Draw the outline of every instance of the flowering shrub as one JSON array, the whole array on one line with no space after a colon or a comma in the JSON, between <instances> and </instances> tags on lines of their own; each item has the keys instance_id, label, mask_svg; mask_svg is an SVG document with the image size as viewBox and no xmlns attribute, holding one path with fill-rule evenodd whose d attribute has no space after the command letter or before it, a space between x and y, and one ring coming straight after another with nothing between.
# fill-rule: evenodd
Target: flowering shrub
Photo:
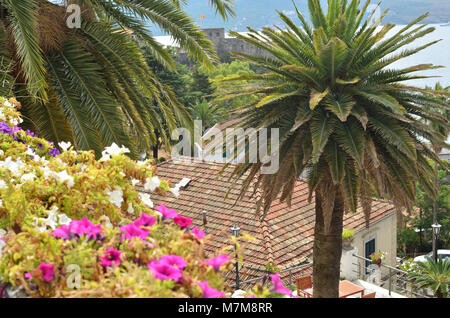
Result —
<instances>
[{"instance_id":1,"label":"flowering shrub","mask_svg":"<svg viewBox=\"0 0 450 318\"><path fill-rule=\"evenodd\" d=\"M136 184L142 184L146 190L162 194L170 192L177 197L179 189L156 177L156 168L148 161L135 162L125 155L129 150L114 144L104 149L100 160L96 160L93 151L74 151L69 142L61 142L57 146L18 126L21 122L19 110L20 105L16 100L0 98L0 286L7 284L13 287L22 287L28 296L35 297L225 297L225 284L221 272L232 267L229 257L224 254L206 257L203 247L205 233L196 227L192 227L192 220L163 205L154 208L150 193L138 193L135 189ZM248 294L254 297L264 297L272 294L267 288L259 288ZM285 292L279 282L275 280L277 291Z\"/></svg>"},{"instance_id":2,"label":"flowering shrub","mask_svg":"<svg viewBox=\"0 0 450 318\"><path fill-rule=\"evenodd\" d=\"M377 252L373 252L375 253L370 254L370 258L373 264L381 264L382 261L385 257L385 253L380 250Z\"/></svg>"}]
</instances>

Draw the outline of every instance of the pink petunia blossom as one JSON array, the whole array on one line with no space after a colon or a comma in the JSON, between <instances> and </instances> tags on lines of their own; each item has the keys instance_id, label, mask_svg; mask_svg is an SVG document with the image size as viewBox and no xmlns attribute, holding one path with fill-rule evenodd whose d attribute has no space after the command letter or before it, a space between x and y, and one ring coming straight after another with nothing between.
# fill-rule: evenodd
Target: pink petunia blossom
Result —
<instances>
[{"instance_id":1,"label":"pink petunia blossom","mask_svg":"<svg viewBox=\"0 0 450 318\"><path fill-rule=\"evenodd\" d=\"M41 270L43 279L48 282L52 280L54 276L54 265L41 262L39 266L38 267L39 270Z\"/></svg>"},{"instance_id":2,"label":"pink petunia blossom","mask_svg":"<svg viewBox=\"0 0 450 318\"><path fill-rule=\"evenodd\" d=\"M57 228L52 232L50 234L56 238L70 239L70 229L68 225L63 225Z\"/></svg>"},{"instance_id":3,"label":"pink petunia blossom","mask_svg":"<svg viewBox=\"0 0 450 318\"><path fill-rule=\"evenodd\" d=\"M101 231L101 225L95 225L91 222L85 217L81 220L74 220L68 225L63 225L55 229L51 234L55 237L66 239L71 239L74 235L80 237L84 235L91 239L94 239L98 237Z\"/></svg>"},{"instance_id":4,"label":"pink petunia blossom","mask_svg":"<svg viewBox=\"0 0 450 318\"><path fill-rule=\"evenodd\" d=\"M25 273L24 275L27 280L32 280L33 279L31 274L29 273Z\"/></svg>"},{"instance_id":5,"label":"pink petunia blossom","mask_svg":"<svg viewBox=\"0 0 450 318\"><path fill-rule=\"evenodd\" d=\"M189 217L184 217L180 215L179 215L174 218L174 222L180 226L182 228L186 228L192 224L192 219L188 218Z\"/></svg>"},{"instance_id":6,"label":"pink petunia blossom","mask_svg":"<svg viewBox=\"0 0 450 318\"><path fill-rule=\"evenodd\" d=\"M148 267L155 276L156 279L163 280L173 280L177 282L181 281L183 277L182 276L182 270L163 262L156 261L152 261L147 265Z\"/></svg>"},{"instance_id":7,"label":"pink petunia blossom","mask_svg":"<svg viewBox=\"0 0 450 318\"><path fill-rule=\"evenodd\" d=\"M284 294L291 296L292 296L292 291L286 288L281 281L279 275L277 274L271 274L273 275L269 275L272 280L272 283L273 285L271 289L271 292L274 292Z\"/></svg>"},{"instance_id":8,"label":"pink petunia blossom","mask_svg":"<svg viewBox=\"0 0 450 318\"><path fill-rule=\"evenodd\" d=\"M138 227L142 226L149 227L153 226L155 224L156 220L154 217L149 215L145 213L142 213L142 215L132 223L134 224Z\"/></svg>"},{"instance_id":9,"label":"pink petunia blossom","mask_svg":"<svg viewBox=\"0 0 450 318\"><path fill-rule=\"evenodd\" d=\"M120 230L124 232L123 238L131 240L132 238L136 237L141 239L144 240L146 239L150 232L149 230L142 229L134 224L132 223L125 226L120 227Z\"/></svg>"},{"instance_id":10,"label":"pink petunia blossom","mask_svg":"<svg viewBox=\"0 0 450 318\"><path fill-rule=\"evenodd\" d=\"M192 233L199 239L202 239L205 235L205 233L196 226L192 229Z\"/></svg>"},{"instance_id":11,"label":"pink petunia blossom","mask_svg":"<svg viewBox=\"0 0 450 318\"><path fill-rule=\"evenodd\" d=\"M251 294L252 295L244 296L244 298L256 298L255 295Z\"/></svg>"},{"instance_id":12,"label":"pink petunia blossom","mask_svg":"<svg viewBox=\"0 0 450 318\"><path fill-rule=\"evenodd\" d=\"M178 214L174 211L176 210L171 209L167 209L165 205L161 205L157 207L156 206L156 210L160 212L163 216L163 219L172 218L174 218L178 216Z\"/></svg>"},{"instance_id":13,"label":"pink petunia blossom","mask_svg":"<svg viewBox=\"0 0 450 318\"><path fill-rule=\"evenodd\" d=\"M164 263L178 268L182 270L186 267L188 263L185 261L184 261L183 257L175 255L165 255L163 256L162 256L159 262L160 263Z\"/></svg>"},{"instance_id":14,"label":"pink petunia blossom","mask_svg":"<svg viewBox=\"0 0 450 318\"><path fill-rule=\"evenodd\" d=\"M207 264L213 267L216 273L217 272L218 272L221 266L231 260L231 258L226 255L223 254L218 256L201 262L201 264Z\"/></svg>"},{"instance_id":15,"label":"pink petunia blossom","mask_svg":"<svg viewBox=\"0 0 450 318\"><path fill-rule=\"evenodd\" d=\"M110 249L104 252L104 257L99 256L99 257L102 261L102 266L108 267L111 266L116 266L120 264L120 260L121 252L112 248L110 248Z\"/></svg>"},{"instance_id":16,"label":"pink petunia blossom","mask_svg":"<svg viewBox=\"0 0 450 318\"><path fill-rule=\"evenodd\" d=\"M203 293L203 297L206 298L225 298L225 293L221 292L220 291L210 287L207 282L206 280L202 282L195 282L195 284L201 287Z\"/></svg>"}]
</instances>

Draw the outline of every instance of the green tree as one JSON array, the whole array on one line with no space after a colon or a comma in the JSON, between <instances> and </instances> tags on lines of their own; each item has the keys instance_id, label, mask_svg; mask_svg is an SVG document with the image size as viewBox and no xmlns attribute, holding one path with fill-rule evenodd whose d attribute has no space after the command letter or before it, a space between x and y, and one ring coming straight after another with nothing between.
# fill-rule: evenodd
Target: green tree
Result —
<instances>
[{"instance_id":1,"label":"green tree","mask_svg":"<svg viewBox=\"0 0 450 318\"><path fill-rule=\"evenodd\" d=\"M398 235L398 242L399 247L403 246L407 249L405 251L410 253L419 248L418 252L427 253L431 250L432 238L432 233L431 226L434 222L433 217L434 200L423 188L420 184L417 184L416 199L414 206L417 208L412 210L410 215L405 218L404 222L409 224L409 227L404 227ZM448 184L448 174L446 169L439 167L438 172L438 178L439 188L437 202L437 222L442 225L440 234L438 238L438 248L444 248L450 246L450 184ZM449 161L444 161L449 168L450 166Z\"/></svg>"},{"instance_id":2,"label":"green tree","mask_svg":"<svg viewBox=\"0 0 450 318\"><path fill-rule=\"evenodd\" d=\"M0 55L5 58L1 72L9 76L8 86L1 89L18 97L26 120L24 126L38 131L44 137L55 142L71 141L80 149L93 149L98 155L104 147L114 142L129 147L134 156L148 149L156 140L155 129L162 131L162 124L174 129L177 122L190 123L189 113L176 99L171 89L160 82L147 66L136 42L144 44L157 61L169 69L174 70L176 65L169 53L153 38L148 25L153 23L172 36L188 53L191 58L211 68L217 60L212 43L204 35L194 21L179 6L187 0L74 0L58 2L47 0L0 0ZM66 22L69 15L66 11L68 4L78 4L81 9L81 26L71 29ZM211 0L210 3L223 18L233 14L233 0Z\"/></svg>"},{"instance_id":3,"label":"green tree","mask_svg":"<svg viewBox=\"0 0 450 318\"><path fill-rule=\"evenodd\" d=\"M448 297L448 293L450 284L450 258L446 258L443 260L440 256L436 262L429 257L426 257L427 261L417 263L417 270L408 273L408 277L414 279L414 284L421 288L431 288L435 294L437 298L444 298Z\"/></svg>"},{"instance_id":4,"label":"green tree","mask_svg":"<svg viewBox=\"0 0 450 318\"><path fill-rule=\"evenodd\" d=\"M248 36L232 32L234 36L270 53L272 57L260 57L236 53L237 58L268 69L267 73L248 76L236 76L234 80L252 80L247 88L239 87L230 93L229 99L245 94L261 94L258 103L241 107L242 128L258 127L279 129L279 170L273 174L259 174L262 162L240 164L235 171L236 177L244 176L243 196L255 175L260 189L259 204L266 212L276 198L291 203L294 185L302 173L306 174L310 192L310 199L315 198L315 231L313 251L313 273L314 297L338 297L338 292L344 211L355 212L360 204L368 220L372 204L372 189L380 196L386 196L399 208L412 206L415 199L415 184L417 180L432 198L437 193L433 180L433 168L426 158L442 162L427 144L426 140L445 146L444 137L430 126L421 122L422 117L445 126L445 121L441 115L423 107L432 102L436 107L449 109L449 103L428 96L449 96L449 92L423 89L403 84L407 80L424 77L413 72L435 68L432 64L417 65L402 69L388 67L394 62L424 49L433 42L411 50L403 47L435 29L426 25L416 25L428 15L421 16L394 34L386 35L395 26L389 23L378 29L386 12L372 23L372 15L365 19L370 0L360 8L360 1L328 0L328 13L322 9L319 0L308 0L311 26L297 9L300 27L283 13L278 14L287 26L278 29L264 28L258 32L249 28Z\"/></svg>"}]
</instances>

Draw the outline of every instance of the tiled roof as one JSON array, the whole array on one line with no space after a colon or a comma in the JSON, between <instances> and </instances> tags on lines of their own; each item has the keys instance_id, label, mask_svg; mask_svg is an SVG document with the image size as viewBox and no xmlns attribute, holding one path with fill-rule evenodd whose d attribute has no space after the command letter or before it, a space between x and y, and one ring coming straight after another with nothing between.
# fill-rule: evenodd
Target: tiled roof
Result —
<instances>
[{"instance_id":1,"label":"tiled roof","mask_svg":"<svg viewBox=\"0 0 450 318\"><path fill-rule=\"evenodd\" d=\"M229 179L233 167L229 167L219 174L224 165L218 163L196 162L188 160L182 162L166 161L158 166L158 176L169 181L174 185L184 178L192 179L186 188L180 190L179 199L172 196L163 197L153 193L151 198L155 205L164 204L168 207L176 210L179 214L192 218L193 223L208 234L212 234L204 247L208 252L215 253L222 248L231 244L230 238L230 228L236 223L241 229L241 233L246 232L257 240L249 243L245 246L244 259L245 268L249 271L263 272L265 265L272 261L281 268L286 268L311 261L313 244L315 212L314 207L314 196L311 203L308 203L308 184L300 179L295 186L290 209L286 203L275 201L262 222L256 214L256 200L247 196L236 202L240 189L240 179L225 198L233 180ZM375 200L373 204L372 212L370 218L370 224L395 213L395 207L385 200ZM357 213L350 213L344 216L344 227L358 231L365 227L364 213L359 209ZM206 227L203 226L202 211L206 211L207 219ZM248 277L255 276L248 273Z\"/></svg>"}]
</instances>

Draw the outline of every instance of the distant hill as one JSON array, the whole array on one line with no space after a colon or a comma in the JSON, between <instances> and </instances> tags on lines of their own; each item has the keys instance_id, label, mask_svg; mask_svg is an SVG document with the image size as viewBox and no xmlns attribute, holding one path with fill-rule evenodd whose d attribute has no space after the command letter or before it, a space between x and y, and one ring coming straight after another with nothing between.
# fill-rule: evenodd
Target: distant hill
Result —
<instances>
[{"instance_id":1,"label":"distant hill","mask_svg":"<svg viewBox=\"0 0 450 318\"><path fill-rule=\"evenodd\" d=\"M283 11L288 16L296 17L292 0L235 0L237 14L236 18L232 19L225 23L219 17L215 17L213 12L208 5L208 0L191 0L186 8L187 12L197 21L200 26L204 28L219 27L224 27L228 30L245 31L247 26L251 26L252 28L259 29L265 26L282 25L275 10ZM430 12L430 16L424 21L427 23L446 23L450 21L450 0L382 0L381 10L390 9L388 14L383 21L398 24L407 24L417 17L426 12ZM307 4L307 0L296 0L295 2L302 13L306 16L308 15ZM379 0L373 0L372 3L377 4ZM155 31L155 35L161 35L160 32ZM206 17L203 19L199 18L202 14ZM327 0L322 0L326 7Z\"/></svg>"}]
</instances>

